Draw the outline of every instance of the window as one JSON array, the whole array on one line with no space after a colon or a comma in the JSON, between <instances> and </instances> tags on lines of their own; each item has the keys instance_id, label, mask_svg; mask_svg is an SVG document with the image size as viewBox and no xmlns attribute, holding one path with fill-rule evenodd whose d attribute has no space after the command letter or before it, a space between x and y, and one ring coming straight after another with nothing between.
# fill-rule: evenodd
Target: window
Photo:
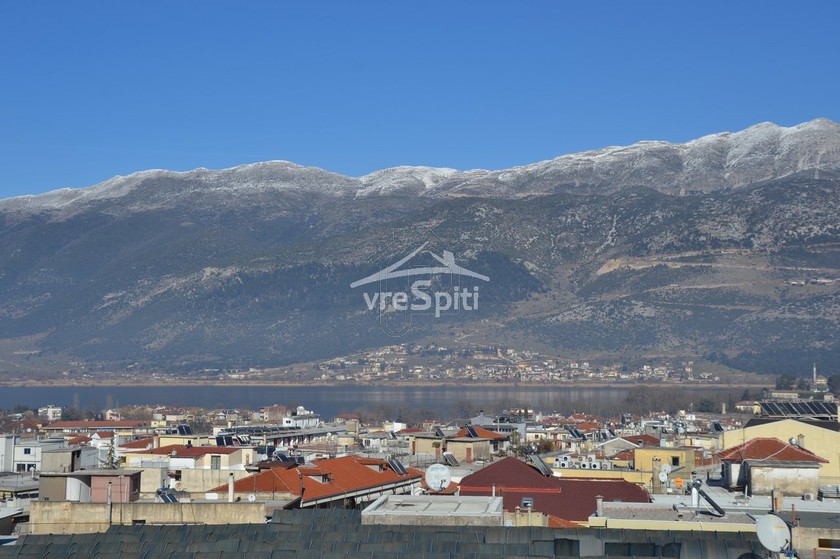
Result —
<instances>
[{"instance_id":1,"label":"window","mask_svg":"<svg viewBox=\"0 0 840 559\"><path fill-rule=\"evenodd\" d=\"M221 456L217 455L211 455L211 469L216 470L220 470L221 468Z\"/></svg>"},{"instance_id":2,"label":"window","mask_svg":"<svg viewBox=\"0 0 840 559\"><path fill-rule=\"evenodd\" d=\"M32 449L30 448L25 448L24 447L23 452L25 455L30 455Z\"/></svg>"},{"instance_id":3,"label":"window","mask_svg":"<svg viewBox=\"0 0 840 559\"><path fill-rule=\"evenodd\" d=\"M677 456L672 456L671 459L671 465L674 466L679 466L680 464L680 458Z\"/></svg>"}]
</instances>

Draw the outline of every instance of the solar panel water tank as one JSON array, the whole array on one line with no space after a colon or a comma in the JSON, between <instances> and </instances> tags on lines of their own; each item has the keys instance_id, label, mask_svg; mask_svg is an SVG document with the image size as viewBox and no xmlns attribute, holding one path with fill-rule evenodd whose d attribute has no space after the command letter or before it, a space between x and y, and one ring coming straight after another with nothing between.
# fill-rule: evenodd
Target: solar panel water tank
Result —
<instances>
[{"instance_id":1,"label":"solar panel water tank","mask_svg":"<svg viewBox=\"0 0 840 559\"><path fill-rule=\"evenodd\" d=\"M544 475L549 477L553 476L553 472L541 457L535 454L531 457L536 468Z\"/></svg>"},{"instance_id":2,"label":"solar panel water tank","mask_svg":"<svg viewBox=\"0 0 840 559\"><path fill-rule=\"evenodd\" d=\"M177 431L179 435L185 435L189 436L193 434L190 426L186 424L181 424L177 426Z\"/></svg>"},{"instance_id":3,"label":"solar panel water tank","mask_svg":"<svg viewBox=\"0 0 840 559\"><path fill-rule=\"evenodd\" d=\"M407 471L405 467L399 460L395 458L391 458L388 462L391 468L396 474L401 475L406 475Z\"/></svg>"},{"instance_id":4,"label":"solar panel water tank","mask_svg":"<svg viewBox=\"0 0 840 559\"><path fill-rule=\"evenodd\" d=\"M460 465L459 461L449 452L444 452L442 456L445 462L450 466L455 467Z\"/></svg>"}]
</instances>

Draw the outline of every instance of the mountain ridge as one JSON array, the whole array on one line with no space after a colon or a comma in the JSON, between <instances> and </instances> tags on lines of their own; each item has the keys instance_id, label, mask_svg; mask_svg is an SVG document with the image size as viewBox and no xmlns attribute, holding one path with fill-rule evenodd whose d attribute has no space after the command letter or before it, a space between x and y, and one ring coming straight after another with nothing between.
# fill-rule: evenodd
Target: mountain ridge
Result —
<instances>
[{"instance_id":1,"label":"mountain ridge","mask_svg":"<svg viewBox=\"0 0 840 559\"><path fill-rule=\"evenodd\" d=\"M21 196L0 200L0 211L36 212L69 209L75 205L121 199L143 185L162 180L192 183L198 193L214 190L234 193L252 190L280 193L302 193L353 198L388 195L410 195L426 197L476 196L511 197L544 194L558 190L603 194L619 189L648 186L671 196L741 187L760 181L785 177L801 171L840 170L840 125L828 119L819 118L791 127L783 127L765 121L741 131L711 134L683 143L644 140L627 146L612 146L564 155L548 160L502 170L468 170L415 166L402 166L383 169L358 177L347 176L318 167L306 166L283 160L264 161L215 170L200 168L182 172L154 169L111 178L90 187L54 190L43 194Z\"/></svg>"}]
</instances>

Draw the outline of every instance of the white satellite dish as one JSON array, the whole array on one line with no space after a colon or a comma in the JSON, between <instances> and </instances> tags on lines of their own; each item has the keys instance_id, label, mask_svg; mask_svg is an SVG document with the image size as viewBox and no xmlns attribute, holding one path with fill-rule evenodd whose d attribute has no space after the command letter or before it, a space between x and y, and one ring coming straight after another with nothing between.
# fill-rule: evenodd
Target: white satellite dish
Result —
<instances>
[{"instance_id":1,"label":"white satellite dish","mask_svg":"<svg viewBox=\"0 0 840 559\"><path fill-rule=\"evenodd\" d=\"M256 495L252 493L248 495L248 501L252 503L256 501Z\"/></svg>"},{"instance_id":2,"label":"white satellite dish","mask_svg":"<svg viewBox=\"0 0 840 559\"><path fill-rule=\"evenodd\" d=\"M424 478L427 486L431 491L436 492L442 491L448 487L451 481L451 475L448 467L441 464L433 464L427 468Z\"/></svg>"},{"instance_id":3,"label":"white satellite dish","mask_svg":"<svg viewBox=\"0 0 840 559\"><path fill-rule=\"evenodd\" d=\"M665 484L668 480L668 475L665 471L661 471L658 476L659 481Z\"/></svg>"},{"instance_id":4,"label":"white satellite dish","mask_svg":"<svg viewBox=\"0 0 840 559\"><path fill-rule=\"evenodd\" d=\"M671 473L672 469L670 465L668 464L664 464L661 468L661 472L665 473L667 475Z\"/></svg>"},{"instance_id":5,"label":"white satellite dish","mask_svg":"<svg viewBox=\"0 0 840 559\"><path fill-rule=\"evenodd\" d=\"M756 529L758 538L761 544L767 549L772 552L783 552L789 548L791 536L790 529L785 521L776 515L770 514L759 517L756 523Z\"/></svg>"}]
</instances>

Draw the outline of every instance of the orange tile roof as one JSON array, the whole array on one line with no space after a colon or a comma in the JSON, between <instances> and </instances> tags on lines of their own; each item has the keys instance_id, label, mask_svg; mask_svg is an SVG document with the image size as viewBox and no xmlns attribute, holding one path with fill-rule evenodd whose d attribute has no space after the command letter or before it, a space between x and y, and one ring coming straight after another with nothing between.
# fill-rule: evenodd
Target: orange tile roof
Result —
<instances>
[{"instance_id":1,"label":"orange tile roof","mask_svg":"<svg viewBox=\"0 0 840 559\"><path fill-rule=\"evenodd\" d=\"M94 435L101 439L108 438L113 438L115 434L111 431L97 431Z\"/></svg>"},{"instance_id":2,"label":"orange tile roof","mask_svg":"<svg viewBox=\"0 0 840 559\"><path fill-rule=\"evenodd\" d=\"M68 445L77 445L91 441L91 438L84 435L78 435L67 439Z\"/></svg>"},{"instance_id":3,"label":"orange tile roof","mask_svg":"<svg viewBox=\"0 0 840 559\"><path fill-rule=\"evenodd\" d=\"M582 527L582 524L570 521L551 514L547 514L548 518L548 526L551 528L574 528L578 529Z\"/></svg>"},{"instance_id":4,"label":"orange tile roof","mask_svg":"<svg viewBox=\"0 0 840 559\"><path fill-rule=\"evenodd\" d=\"M802 448L788 444L776 438L755 438L740 445L721 451L716 455L722 460L739 462L745 460L801 461L824 463L828 463L828 461Z\"/></svg>"},{"instance_id":5,"label":"orange tile roof","mask_svg":"<svg viewBox=\"0 0 840 559\"><path fill-rule=\"evenodd\" d=\"M406 468L407 474L402 476L393 471L386 461L352 456L338 458L318 460L310 467L286 469L273 468L236 481L233 490L238 493L261 493L284 492L300 496L303 489L303 502L321 499L374 488L402 481L420 481L423 473L413 468ZM217 493L226 493L229 489L227 484L209 491ZM378 471L371 468L370 465L379 465L383 470ZM319 477L323 475L323 482L309 476Z\"/></svg>"}]
</instances>

